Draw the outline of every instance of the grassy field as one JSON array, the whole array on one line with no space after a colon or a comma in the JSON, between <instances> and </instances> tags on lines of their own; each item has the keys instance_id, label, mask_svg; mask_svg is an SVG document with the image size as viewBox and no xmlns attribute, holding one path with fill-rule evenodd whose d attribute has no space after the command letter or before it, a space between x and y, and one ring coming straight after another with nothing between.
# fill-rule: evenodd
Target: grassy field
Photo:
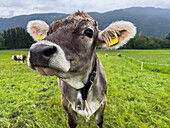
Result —
<instances>
[{"instance_id":1,"label":"grassy field","mask_svg":"<svg viewBox=\"0 0 170 128\"><path fill-rule=\"evenodd\" d=\"M126 59L130 62L132 61L132 63L140 68L141 68L141 62L145 62L144 63L143 68L146 69L150 70L154 72L160 72L168 74L170 74L170 50L168 49L164 49L162 50L120 50L115 52L111 52L111 55L117 55L117 53L121 53L125 59ZM131 60L131 58L132 58L134 59ZM158 65L161 64L163 65ZM169 66L166 65L168 64ZM140 62L138 62L139 60Z\"/></svg>"},{"instance_id":2,"label":"grassy field","mask_svg":"<svg viewBox=\"0 0 170 128\"><path fill-rule=\"evenodd\" d=\"M116 52L107 52L109 54L108 58L103 57L106 52L97 52L104 67L107 78L108 85L107 102L104 119L104 128L170 128L170 76L168 73L154 72L149 69L145 69L141 71L138 65L127 60L122 57L115 56L119 52L123 55L126 55L140 60L153 62L154 58L149 55L156 54L158 56L164 56L164 59L154 62L161 63L170 63L169 60L168 50L163 51L159 50L144 51L124 50ZM11 60L11 56L17 54L27 54L27 51L0 51L0 127L3 128L52 128L68 128L66 113L64 111L61 105L61 94L58 86L57 85L57 80L55 76L51 77L43 76L32 70L25 64L18 65L17 62ZM79 123L77 128L93 128L97 127L94 121L94 116L92 116L89 122L85 124L84 118L79 115ZM144 59L142 55L148 56ZM165 57L164 52L166 53Z\"/></svg>"}]
</instances>

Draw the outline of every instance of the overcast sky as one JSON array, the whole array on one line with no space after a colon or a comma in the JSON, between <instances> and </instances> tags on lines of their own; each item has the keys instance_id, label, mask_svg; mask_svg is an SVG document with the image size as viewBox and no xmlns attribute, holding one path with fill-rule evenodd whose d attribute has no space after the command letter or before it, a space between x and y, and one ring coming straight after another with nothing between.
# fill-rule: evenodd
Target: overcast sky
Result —
<instances>
[{"instance_id":1,"label":"overcast sky","mask_svg":"<svg viewBox=\"0 0 170 128\"><path fill-rule=\"evenodd\" d=\"M166 8L170 8L170 0L0 0L0 17L2 18L11 17L19 15L25 15L36 13L49 13L53 12L58 13L67 13L69 14L74 12L78 10L88 12L103 12L110 11L118 9L133 7L147 7Z\"/></svg>"}]
</instances>

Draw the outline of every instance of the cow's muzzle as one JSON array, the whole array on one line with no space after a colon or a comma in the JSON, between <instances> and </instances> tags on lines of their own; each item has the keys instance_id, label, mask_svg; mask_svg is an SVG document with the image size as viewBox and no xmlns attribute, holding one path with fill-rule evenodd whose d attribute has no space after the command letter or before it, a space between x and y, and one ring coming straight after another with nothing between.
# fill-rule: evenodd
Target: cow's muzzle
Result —
<instances>
[{"instance_id":1,"label":"cow's muzzle","mask_svg":"<svg viewBox=\"0 0 170 128\"><path fill-rule=\"evenodd\" d=\"M42 44L38 44L36 45L32 45L30 49L30 56L29 60L32 67L37 66L45 66L45 67L49 65L49 61L52 56L56 53L57 53L57 48L55 46Z\"/></svg>"}]
</instances>

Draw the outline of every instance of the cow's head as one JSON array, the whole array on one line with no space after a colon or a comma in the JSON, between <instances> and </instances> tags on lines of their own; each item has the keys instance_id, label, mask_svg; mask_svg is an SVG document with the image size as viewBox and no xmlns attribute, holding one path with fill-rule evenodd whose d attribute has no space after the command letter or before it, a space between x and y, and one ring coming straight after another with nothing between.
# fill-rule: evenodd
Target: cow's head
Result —
<instances>
[{"instance_id":1,"label":"cow's head","mask_svg":"<svg viewBox=\"0 0 170 128\"><path fill-rule=\"evenodd\" d=\"M109 46L114 37L115 39L112 47L116 48L116 49L126 43L129 39L135 37L136 29L132 23L123 21L116 22L112 24L103 31L99 31L97 22L91 17L87 14L83 12L76 12L65 19L53 22L49 27L45 22L36 20L28 22L27 31L37 42L31 46L28 59L28 65L32 68L36 70L41 74L46 75L55 75L59 77L64 79L73 77L73 76L81 74L91 70L92 65L94 61L95 53L95 48L97 44L102 45L107 45Z\"/></svg>"}]
</instances>

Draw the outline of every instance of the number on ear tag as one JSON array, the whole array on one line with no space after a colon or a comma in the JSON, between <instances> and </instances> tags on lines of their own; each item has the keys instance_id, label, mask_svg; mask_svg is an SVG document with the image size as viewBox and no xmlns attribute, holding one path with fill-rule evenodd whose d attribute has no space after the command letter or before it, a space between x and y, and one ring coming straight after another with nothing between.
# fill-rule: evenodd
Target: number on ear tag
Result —
<instances>
[{"instance_id":1,"label":"number on ear tag","mask_svg":"<svg viewBox=\"0 0 170 128\"><path fill-rule=\"evenodd\" d=\"M112 41L110 43L109 41L109 46L111 46L117 44L119 42L119 38L115 37L112 37Z\"/></svg>"}]
</instances>

